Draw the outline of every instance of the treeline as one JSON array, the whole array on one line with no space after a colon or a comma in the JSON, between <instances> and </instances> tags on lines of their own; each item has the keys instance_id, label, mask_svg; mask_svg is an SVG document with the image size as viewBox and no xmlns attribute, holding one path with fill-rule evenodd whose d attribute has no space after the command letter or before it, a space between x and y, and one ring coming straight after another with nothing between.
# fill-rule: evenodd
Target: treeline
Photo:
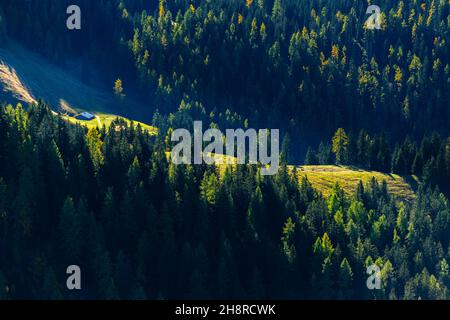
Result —
<instances>
[{"instance_id":1,"label":"treeline","mask_svg":"<svg viewBox=\"0 0 450 320\"><path fill-rule=\"evenodd\" d=\"M321 142L317 150L311 147L308 148L304 163L308 165L329 165L333 164L344 165L353 165L361 168L384 172L391 172L391 165L392 159L391 148L385 135L380 135L370 136L366 130L361 130L358 135L347 134L344 129L338 129L330 142Z\"/></svg>"},{"instance_id":2,"label":"treeline","mask_svg":"<svg viewBox=\"0 0 450 320\"><path fill-rule=\"evenodd\" d=\"M255 166L239 166L225 170L210 166L176 166L167 161L165 142L143 131L140 127L116 119L108 129L89 129L71 124L52 114L48 107L41 102L26 111L20 107L1 106L0 114L0 298L68 299L86 299L265 298L357 298L440 299L449 298L450 218L448 200L437 191L421 187L414 203L398 203L389 193L386 184L373 181L367 186L360 185L354 195L347 195L337 184L327 199L316 192L306 178L300 179L284 165L277 176L262 177ZM66 290L66 267L75 264L82 269L82 290L75 292ZM368 291L366 268L374 264L380 267L382 286L380 290Z\"/></svg>"},{"instance_id":3,"label":"treeline","mask_svg":"<svg viewBox=\"0 0 450 320\"><path fill-rule=\"evenodd\" d=\"M357 135L347 134L343 128L337 130L331 142L320 144L317 151L310 147L306 155L305 164L310 165L327 165L332 164L351 165L366 169L402 175L415 175L422 178L424 185L438 186L448 195L450 191L450 138L443 138L437 133L427 134L418 144L408 137L401 143L392 148L390 143L384 134L371 136L364 129Z\"/></svg>"}]
</instances>

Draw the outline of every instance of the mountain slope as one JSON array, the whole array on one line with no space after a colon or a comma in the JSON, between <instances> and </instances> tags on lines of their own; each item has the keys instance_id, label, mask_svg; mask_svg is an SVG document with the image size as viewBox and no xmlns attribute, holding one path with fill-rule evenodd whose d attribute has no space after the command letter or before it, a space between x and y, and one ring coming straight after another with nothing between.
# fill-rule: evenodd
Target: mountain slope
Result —
<instances>
[{"instance_id":1,"label":"mountain slope","mask_svg":"<svg viewBox=\"0 0 450 320\"><path fill-rule=\"evenodd\" d=\"M108 90L106 84L100 82L93 85L87 85L67 70L61 67L51 64L47 60L16 43L10 42L6 48L0 48L0 86L3 92L3 97L27 103L32 103L41 98L48 102L54 110L63 114L73 116L83 111L87 111L96 114L103 122L108 122L117 115L148 123L151 119L151 109L126 96L122 99L115 98L112 88ZM93 120L95 126L98 120ZM93 124L87 122L88 126Z\"/></svg>"},{"instance_id":2,"label":"mountain slope","mask_svg":"<svg viewBox=\"0 0 450 320\"><path fill-rule=\"evenodd\" d=\"M338 183L348 195L353 195L357 188L360 180L365 185L374 178L380 183L386 181L389 193L401 201L412 201L416 197L413 188L417 181L415 177L404 177L394 174L388 174L375 171L369 171L353 167L335 166L304 166L297 168L297 174L300 179L305 176L310 181L314 188L321 192L324 196L328 196L332 190L334 185Z\"/></svg>"},{"instance_id":3,"label":"mountain slope","mask_svg":"<svg viewBox=\"0 0 450 320\"><path fill-rule=\"evenodd\" d=\"M27 103L34 103L38 97L42 97L52 105L56 111L63 113L65 118L72 122L78 122L90 127L97 127L100 121L102 125L107 125L118 115L143 121L151 119L147 109L131 99L125 97L123 101L118 101L113 94L100 86L88 86L67 71L51 64L41 57L13 42L6 49L0 49L0 82L4 92L18 100ZM367 184L374 176L379 182L385 180L391 194L400 199L408 201L414 199L415 194L409 183L403 178L399 176L367 171L353 168L333 166L304 166L297 169L299 178L306 176L315 188L327 196L337 181L348 194L353 194L360 180ZM66 114L77 114L82 111L94 112L97 116L95 120L81 122ZM141 123L146 128L154 133L158 129Z\"/></svg>"},{"instance_id":4,"label":"mountain slope","mask_svg":"<svg viewBox=\"0 0 450 320\"><path fill-rule=\"evenodd\" d=\"M327 198L330 195L336 183L338 183L349 197L353 196L356 191L360 180L364 186L370 183L373 178L379 183L386 182L389 193L399 201L412 202L416 197L415 189L418 183L418 178L414 176L409 176L403 177L399 175L367 170L355 167L331 165L317 165L293 166L289 165L288 168L291 173L296 168L297 177L299 181L305 176L314 188ZM213 157L217 160L221 158L222 163L227 163L228 158L234 167L237 158L230 157L225 155L218 155L206 154L207 157ZM218 168L221 175L225 173L227 165L221 163ZM166 155L169 159L171 154L167 151Z\"/></svg>"}]
</instances>

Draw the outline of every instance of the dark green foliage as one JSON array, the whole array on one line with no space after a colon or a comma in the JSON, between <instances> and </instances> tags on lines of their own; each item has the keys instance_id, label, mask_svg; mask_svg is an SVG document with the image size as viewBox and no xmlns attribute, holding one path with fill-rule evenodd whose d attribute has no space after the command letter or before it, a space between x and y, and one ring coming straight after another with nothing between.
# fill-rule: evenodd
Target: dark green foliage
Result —
<instances>
[{"instance_id":1,"label":"dark green foliage","mask_svg":"<svg viewBox=\"0 0 450 320\"><path fill-rule=\"evenodd\" d=\"M20 107L1 106L0 119L0 298L73 299L294 298L385 299L449 299L450 215L447 197L450 193L450 89L448 1L419 2L379 0L383 15L382 30L364 30L366 5L346 0L331 1L265 0L236 0L192 1L100 0L96 1L2 0L0 4L0 47L15 39L59 64L80 60L79 76L88 82L93 76L89 67L94 62L111 82L120 77L129 88L138 87L142 97L152 102L153 124L160 129L160 137L153 137L132 125L116 119L108 130L90 130L67 124L41 102L25 111ZM239 166L220 175L216 169L204 166L175 166L167 161L166 151L171 145L164 140L172 128L191 128L194 119L223 128L274 127L283 129L280 173L274 177L261 177L253 166ZM348 196L337 184L327 200L315 191L306 178L299 182L289 174L286 165L300 160L312 165L340 164L404 175L416 174L421 181L415 202L398 204L389 194L385 183L374 181L366 185L360 184L355 196ZM65 288L65 270L70 263L82 266L82 292L68 292ZM82 30L69 33L65 28L65 10L70 3L82 6ZM373 293L366 288L366 268L375 262L382 270L383 289Z\"/></svg>"},{"instance_id":2,"label":"dark green foliage","mask_svg":"<svg viewBox=\"0 0 450 320\"><path fill-rule=\"evenodd\" d=\"M354 133L362 129L379 132L382 127L389 137L422 136L431 128L447 136L449 126L450 83L448 11L448 1L421 2L380 0L378 4L383 14L382 30L368 30L364 28L367 7L365 3L356 4L349 0L327 1L311 0L253 1L247 7L243 0L191 1L165 1L161 3L140 0L56 1L3 0L0 6L0 38L6 24L9 36L61 63L81 57L80 75L87 81L93 77L89 72L89 63L95 62L111 84L119 77L131 87L138 83L142 97L151 97L153 111L157 108L165 113L176 111L179 107L196 118L201 116L218 124L244 123L245 119L254 127L270 126L286 129L292 138L301 135L302 139L319 136L324 139L340 127ZM65 10L70 3L82 7L83 29L69 34L65 28ZM371 159L383 164L384 154L373 153ZM302 160L308 147L300 147Z\"/></svg>"},{"instance_id":3,"label":"dark green foliage","mask_svg":"<svg viewBox=\"0 0 450 320\"><path fill-rule=\"evenodd\" d=\"M253 1L247 8L241 0L218 0L214 1L194 1L192 7L182 1L162 2L163 14L146 11L133 20L136 30L128 42L141 76L156 94L156 102L161 110L173 111L183 98L201 102L208 112L217 109L216 119L230 107L259 125L281 124L296 135L299 131L307 136L318 131L329 136L340 126L356 132L361 128L378 131L380 127L391 135L425 134L431 126L439 132L447 134L449 126L449 87L448 24L449 3L435 1L433 7L419 2L397 1L381 1L377 3L384 14L382 30L365 30L367 5L344 0L336 1ZM373 153L372 160L384 165L384 154Z\"/></svg>"},{"instance_id":4,"label":"dark green foliage","mask_svg":"<svg viewBox=\"0 0 450 320\"><path fill-rule=\"evenodd\" d=\"M334 160L331 154L331 147L323 143L319 144L319 149L317 153L309 146L304 163L306 165L344 164L370 170L399 174L403 176L415 175L421 179L423 184L429 186L434 187L438 186L447 196L450 191L450 161L450 143L449 138L445 139L435 132L425 135L420 144L420 148L408 136L401 145L396 145L391 153L390 143L384 134L372 136L368 134L365 130L361 130L356 141L353 136L348 137L347 148L342 148L337 141L336 137L339 129L334 138L336 144L336 160ZM337 155L340 152L340 157L347 159L346 163L339 162Z\"/></svg>"},{"instance_id":5,"label":"dark green foliage","mask_svg":"<svg viewBox=\"0 0 450 320\"><path fill-rule=\"evenodd\" d=\"M306 154L306 157L304 163L307 165L318 165L319 163L319 159L317 155L315 153L311 148L309 148Z\"/></svg>"},{"instance_id":6,"label":"dark green foliage","mask_svg":"<svg viewBox=\"0 0 450 320\"><path fill-rule=\"evenodd\" d=\"M1 107L0 119L6 119L0 143L9 146L10 157L2 153L4 166L14 168L10 161L21 163L20 170L3 171L0 185L0 298L76 299L237 298L372 298L372 293L366 289L366 267L375 261L383 270L383 290L376 293L376 298L448 298L448 276L450 217L448 202L444 195L421 186L415 203L397 204L389 195L385 183L378 184L375 180L366 186L360 185L355 197L348 197L337 184L328 200L313 190L306 178L299 182L282 169L277 176L260 178L252 166L239 166L233 173L229 170L221 176L210 167L175 166L167 162L160 140L119 121L112 123L112 129L100 134L102 160L94 172L91 153L99 150L86 148L88 130L65 123L49 113L46 106L41 103L25 112L22 108ZM71 263L82 267L82 292L72 292L65 289L65 270ZM77 167L80 176L88 177L91 188L70 188L80 183L79 176L69 174L67 169L78 163L82 153L85 165ZM435 137L432 144L434 152L447 151L448 145ZM420 148L425 160L428 156L429 142L424 142Z\"/></svg>"}]
</instances>

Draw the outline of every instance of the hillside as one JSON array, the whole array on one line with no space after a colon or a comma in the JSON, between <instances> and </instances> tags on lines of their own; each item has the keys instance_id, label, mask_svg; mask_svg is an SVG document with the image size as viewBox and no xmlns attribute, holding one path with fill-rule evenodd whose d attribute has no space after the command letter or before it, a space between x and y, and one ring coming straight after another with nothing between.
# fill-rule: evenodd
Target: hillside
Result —
<instances>
[{"instance_id":1,"label":"hillside","mask_svg":"<svg viewBox=\"0 0 450 320\"><path fill-rule=\"evenodd\" d=\"M389 174L377 171L365 170L357 167L330 165L306 165L297 167L297 176L300 182L303 177L307 177L314 188L326 197L329 196L335 184L339 183L348 196L352 196L355 192L360 181L366 186L374 177L379 183L386 181L389 193L398 200L410 202L416 198L415 190L419 182L417 176L409 176L403 177L396 174ZM214 155L215 159L222 157L222 162L226 164L228 156L224 156ZM218 169L223 176L226 166L221 164ZM236 158L231 158L230 163L236 163ZM288 166L289 170L293 170L294 166ZM211 153L207 155L211 158ZM169 152L166 156L170 157Z\"/></svg>"},{"instance_id":2,"label":"hillside","mask_svg":"<svg viewBox=\"0 0 450 320\"><path fill-rule=\"evenodd\" d=\"M150 121L151 115L149 108L126 96L120 100L114 97L112 87L108 89L107 84L101 83L89 85L81 81L68 70L50 63L44 58L30 51L16 43L10 42L6 48L0 48L0 86L4 100L20 101L27 104L35 102L39 98L45 99L55 111L64 115L67 120L84 124L90 127L100 124L107 125L117 116L140 121L141 125L150 131L155 132L156 128L143 124ZM98 118L88 122L76 120L73 116L85 111L95 114Z\"/></svg>"},{"instance_id":3,"label":"hillside","mask_svg":"<svg viewBox=\"0 0 450 320\"><path fill-rule=\"evenodd\" d=\"M154 300L188 306L190 301L251 301L407 300L450 299L450 15L450 1L432 1L264 0L0 0L0 300ZM195 161L202 149L204 158L225 159L224 164L176 165L181 157ZM257 168L268 160L281 162L274 175L261 176ZM170 305L158 319L195 316L195 312L176 312ZM239 302L232 313L238 317L244 313ZM287 313L276 305L276 316ZM231 146L232 130L238 142ZM178 159L171 159L171 150L176 150ZM134 125L141 124L157 137Z\"/></svg>"},{"instance_id":4,"label":"hillside","mask_svg":"<svg viewBox=\"0 0 450 320\"><path fill-rule=\"evenodd\" d=\"M386 181L390 193L399 200L410 201L415 200L415 193L413 188L417 183L417 177L405 178L395 174L388 174L375 171L368 171L352 167L334 166L303 166L298 168L297 172L299 179L306 176L316 190L321 192L324 196L328 196L337 181L348 195L354 194L360 181L365 185L374 177L379 182Z\"/></svg>"},{"instance_id":5,"label":"hillside","mask_svg":"<svg viewBox=\"0 0 450 320\"><path fill-rule=\"evenodd\" d=\"M352 196L355 192L360 181L366 186L374 177L379 183L386 181L389 193L398 200L410 202L416 198L415 190L419 182L417 176L409 176L405 177L395 174L389 174L376 171L365 170L355 167L331 165L308 165L297 167L297 176L300 182L304 176L308 179L316 190L322 193L325 197L329 196L335 184L339 183L348 196ZM233 163L233 167L236 162L236 158L231 157L224 155L217 155L207 154L206 157L213 157L217 160L221 159L223 163L229 162ZM226 164L218 165L220 174L223 176L226 169ZM170 159L170 152L166 152L167 159ZM289 166L291 172L295 166Z\"/></svg>"},{"instance_id":6,"label":"hillside","mask_svg":"<svg viewBox=\"0 0 450 320\"><path fill-rule=\"evenodd\" d=\"M79 123L91 127L102 125L108 126L116 116L113 112L120 114L122 106L116 101L112 95L103 90L85 85L65 71L47 62L42 58L30 52L17 44L12 44L6 49L0 49L0 81L3 87L3 91L11 95L17 100L27 103L32 103L36 101L34 97L41 97L50 102L52 106L57 106L56 110L62 113L64 118L73 123ZM368 183L373 177L380 182L386 180L389 192L399 199L409 201L414 200L415 194L410 184L403 178L397 175L387 174L375 171L367 171L356 168L333 166L303 166L298 168L297 174L299 178L306 176L315 188L327 197L337 181L349 195L353 194L359 182ZM96 119L89 121L80 121L68 115L69 110L75 110L70 113L85 111L95 112ZM143 109L137 103L126 98L124 105L131 103L128 114L133 114L138 117L136 111ZM140 122L136 122L152 133L156 133L157 129ZM408 180L415 184L415 177ZM80 90L86 94L79 95Z\"/></svg>"}]
</instances>

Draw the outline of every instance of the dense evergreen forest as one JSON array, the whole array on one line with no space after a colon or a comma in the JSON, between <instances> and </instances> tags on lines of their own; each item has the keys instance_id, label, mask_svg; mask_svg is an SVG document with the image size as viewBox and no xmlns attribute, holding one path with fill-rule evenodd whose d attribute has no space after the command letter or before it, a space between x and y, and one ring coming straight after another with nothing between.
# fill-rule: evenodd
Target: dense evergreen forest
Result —
<instances>
[{"instance_id":1,"label":"dense evergreen forest","mask_svg":"<svg viewBox=\"0 0 450 320\"><path fill-rule=\"evenodd\" d=\"M355 195L347 196L337 184L330 197L325 198L316 192L306 178L300 181L284 166L276 177L262 177L254 166L239 166L232 171L230 167L222 174L213 166L177 166L167 161L164 144L160 138L150 136L140 128L117 121L107 130L87 129L69 124L52 114L46 105L40 104L25 111L20 107L2 106L0 117L0 276L1 298L31 298L42 299L67 298L131 298L135 299L216 298L403 298L449 298L450 216L448 201L438 190L421 187L414 203L397 203L389 194L385 184L374 180L367 186L360 184ZM65 288L65 268L75 262L83 269L83 290L74 294ZM366 268L374 263L381 268L382 290L369 291L366 286Z\"/></svg>"},{"instance_id":2,"label":"dense evergreen forest","mask_svg":"<svg viewBox=\"0 0 450 320\"><path fill-rule=\"evenodd\" d=\"M158 14L153 15L141 14L131 45L140 73L157 91L161 99L168 98L170 107L181 97L186 95L220 111L230 107L260 124L288 124L300 132L326 130L331 134L339 127L349 129L384 130L396 135L415 134L420 135L432 129L448 135L449 121L449 24L448 20L449 6L448 1L431 1L428 5L419 1L379 1L382 11L382 30L363 30L367 6L364 1L228 1L214 1L194 1L191 6L185 1L161 1Z\"/></svg>"},{"instance_id":3,"label":"dense evergreen forest","mask_svg":"<svg viewBox=\"0 0 450 320\"><path fill-rule=\"evenodd\" d=\"M113 0L43 1L4 0L0 6L1 26L13 37L60 63L75 56L102 66L107 76L125 78L134 85L138 77L142 94L151 100L149 107L167 114L183 106L200 105L198 112L213 122L228 126L248 120L253 127L279 127L294 136L317 142L328 138L340 127L357 134L361 128L373 133L384 132L395 140L410 136L417 141L432 129L445 136L450 126L449 73L449 2L444 0L420 1L377 1L381 9L382 30L365 29L367 2L346 0L332 1L316 0L306 1L284 0L197 0L125 1ZM75 2L83 8L84 26L79 32L69 33L65 26L65 8ZM293 149L302 148L293 142Z\"/></svg>"},{"instance_id":4,"label":"dense evergreen forest","mask_svg":"<svg viewBox=\"0 0 450 320\"><path fill-rule=\"evenodd\" d=\"M126 89L133 88L155 115L146 122L159 128L159 135L152 135L137 125L117 119L108 127L90 129L64 121L43 101L31 106L1 104L0 111L0 299L216 299L241 298L264 299L450 299L450 207L450 2L446 0L376 1L381 9L381 30L371 30L366 26L368 1L338 0L128 0L1 0L0 5L0 49L15 40L60 66L78 64L80 76L87 84L100 74L112 86L118 78ZM173 165L167 157L171 132L177 128L192 128L193 120L201 120L216 128L280 128L283 136L280 173L262 177L257 166L243 165L225 168L203 165ZM337 183L328 197L315 190L307 178L297 179L295 164L316 165L342 165L418 178L415 200L400 201L382 180L359 185L355 193L347 194ZM83 291L67 291L65 267L79 264L83 273ZM68 32L66 8L72 3L82 7L82 30ZM381 269L381 290L368 290L366 268L375 264Z\"/></svg>"}]
</instances>

